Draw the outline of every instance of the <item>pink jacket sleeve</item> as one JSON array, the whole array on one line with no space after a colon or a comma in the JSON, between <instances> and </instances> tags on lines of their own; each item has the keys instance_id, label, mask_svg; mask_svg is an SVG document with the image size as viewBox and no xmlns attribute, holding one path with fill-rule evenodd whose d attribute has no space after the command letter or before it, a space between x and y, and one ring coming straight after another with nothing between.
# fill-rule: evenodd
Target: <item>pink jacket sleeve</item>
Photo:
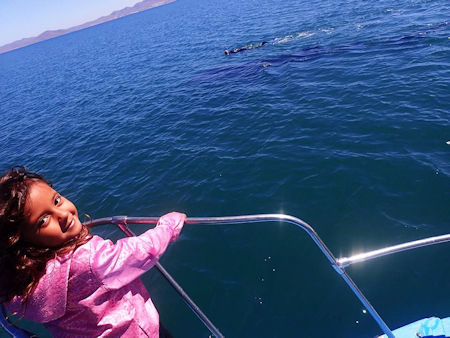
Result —
<instances>
[{"instance_id":1,"label":"pink jacket sleeve","mask_svg":"<svg viewBox=\"0 0 450 338\"><path fill-rule=\"evenodd\" d=\"M115 245L109 240L102 240L98 237L94 237L90 242L92 242L90 262L92 271L102 283L106 287L112 289L118 289L134 280L154 266L166 249L170 241L176 241L183 226L186 215L180 213L172 212L160 218L156 227L151 229L139 236L120 239Z\"/></svg>"}]
</instances>

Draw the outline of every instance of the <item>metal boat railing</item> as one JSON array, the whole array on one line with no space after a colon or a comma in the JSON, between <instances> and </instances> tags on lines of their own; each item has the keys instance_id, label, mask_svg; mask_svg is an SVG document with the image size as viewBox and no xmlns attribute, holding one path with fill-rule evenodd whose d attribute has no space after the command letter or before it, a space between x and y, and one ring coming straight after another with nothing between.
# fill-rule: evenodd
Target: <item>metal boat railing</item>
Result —
<instances>
[{"instance_id":1,"label":"metal boat railing","mask_svg":"<svg viewBox=\"0 0 450 338\"><path fill-rule=\"evenodd\" d=\"M305 230L328 260L333 268L344 280L366 309L371 315L386 335L390 338L395 338L393 333L344 269L352 264L403 251L425 246L433 245L450 241L450 234L422 239L364 253L338 259L336 258L315 231L309 224L298 218L292 216L281 214L261 214L259 215L236 216L224 217L192 217L186 219L185 224L197 225L226 224L236 224L260 222L285 222L293 224ZM220 332L163 267L157 262L157 268L180 295L186 303L215 337L224 337ZM159 218L157 217L141 217L113 216L113 217L97 219L92 221L89 225L94 226L109 224L115 224L128 236L134 236L133 232L128 228L128 224L156 224ZM10 323L8 327L9 333L15 329L20 333L22 329L16 328L11 329L12 325ZM4 321L0 321L0 325L4 326Z\"/></svg>"}]
</instances>

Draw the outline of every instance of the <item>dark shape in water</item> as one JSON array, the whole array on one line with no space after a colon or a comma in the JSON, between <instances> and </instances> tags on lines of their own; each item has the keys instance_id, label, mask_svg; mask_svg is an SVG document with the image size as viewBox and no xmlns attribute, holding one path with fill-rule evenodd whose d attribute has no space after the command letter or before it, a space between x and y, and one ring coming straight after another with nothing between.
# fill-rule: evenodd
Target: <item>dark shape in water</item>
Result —
<instances>
[{"instance_id":1,"label":"dark shape in water","mask_svg":"<svg viewBox=\"0 0 450 338\"><path fill-rule=\"evenodd\" d=\"M364 42L359 42L348 44L344 44L336 46L323 46L317 45L305 47L296 52L260 61L228 65L210 70L196 76L193 80L196 82L205 82L225 78L243 77L245 78L254 75L265 68L277 66L292 62L304 62L331 55L354 51L359 51L364 52L372 48L380 46L386 47L390 46L395 48L400 47L403 49L407 46L415 47L418 42L427 35L442 29L450 25L450 22L446 22L430 28L426 30L420 31L414 34L397 37ZM255 46L260 47L270 42L263 42ZM237 53L242 50L238 50L235 52L228 53ZM276 40L271 40L271 44ZM241 49L247 50L252 48Z\"/></svg>"},{"instance_id":2,"label":"dark shape in water","mask_svg":"<svg viewBox=\"0 0 450 338\"><path fill-rule=\"evenodd\" d=\"M273 40L267 41L263 41L255 45L252 44L243 46L243 47L231 49L225 49L225 54L228 55L238 53L242 51L259 48L265 45L270 44L276 43L276 41L274 38Z\"/></svg>"}]
</instances>

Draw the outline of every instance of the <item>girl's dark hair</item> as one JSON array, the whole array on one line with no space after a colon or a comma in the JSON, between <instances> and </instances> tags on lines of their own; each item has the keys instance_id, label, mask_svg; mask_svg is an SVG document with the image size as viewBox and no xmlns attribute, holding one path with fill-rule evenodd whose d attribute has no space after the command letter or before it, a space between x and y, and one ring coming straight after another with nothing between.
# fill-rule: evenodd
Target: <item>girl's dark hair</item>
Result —
<instances>
[{"instance_id":1,"label":"girl's dark hair","mask_svg":"<svg viewBox=\"0 0 450 338\"><path fill-rule=\"evenodd\" d=\"M27 200L30 185L33 181L40 180L51 186L50 182L39 174L30 172L24 166L16 166L0 177L0 269L2 276L0 280L0 303L9 301L16 296L23 297L24 304L34 290L40 279L45 273L47 262L58 255L69 252L88 241L91 237L87 228L84 224L79 235L59 247L53 248L38 247L21 238L21 227L27 223L24 209Z\"/></svg>"}]
</instances>

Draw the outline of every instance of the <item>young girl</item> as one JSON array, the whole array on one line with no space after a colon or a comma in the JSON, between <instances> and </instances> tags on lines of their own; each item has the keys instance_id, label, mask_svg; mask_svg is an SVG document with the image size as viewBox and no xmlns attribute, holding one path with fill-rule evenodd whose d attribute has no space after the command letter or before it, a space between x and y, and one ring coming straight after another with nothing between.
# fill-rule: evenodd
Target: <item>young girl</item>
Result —
<instances>
[{"instance_id":1,"label":"young girl","mask_svg":"<svg viewBox=\"0 0 450 338\"><path fill-rule=\"evenodd\" d=\"M116 244L89 233L87 227L80 222L75 205L56 192L48 181L38 174L29 172L24 167L15 167L0 178L0 298L0 302L5 304L9 311L34 321L44 323L54 336L93 336L159 337L159 316L145 288L138 277L152 267L163 253L169 243L177 239L184 223L186 215L173 212L160 218L156 227L139 236L120 239Z\"/></svg>"}]
</instances>

